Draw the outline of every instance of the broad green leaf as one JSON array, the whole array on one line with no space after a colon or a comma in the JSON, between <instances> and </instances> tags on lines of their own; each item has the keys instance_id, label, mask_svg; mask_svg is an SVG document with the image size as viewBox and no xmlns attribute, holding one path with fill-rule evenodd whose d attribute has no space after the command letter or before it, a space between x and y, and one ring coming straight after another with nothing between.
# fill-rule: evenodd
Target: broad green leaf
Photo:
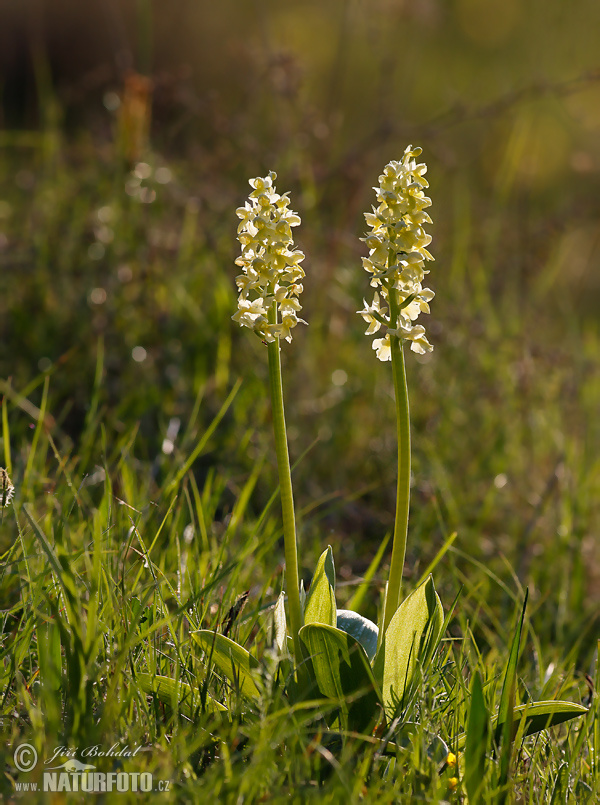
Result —
<instances>
[{"instance_id":1,"label":"broad green leaf","mask_svg":"<svg viewBox=\"0 0 600 805\"><path fill-rule=\"evenodd\" d=\"M357 640L363 647L370 662L375 655L377 649L378 635L378 628L373 622L353 611L337 609L337 628L349 634Z\"/></svg>"},{"instance_id":2,"label":"broad green leaf","mask_svg":"<svg viewBox=\"0 0 600 805\"><path fill-rule=\"evenodd\" d=\"M153 694L163 703L173 710L178 710L183 714L190 718L194 717L201 704L200 695L197 691L195 698L193 689L189 684L162 676L154 676L144 673L136 674L135 680L146 694ZM227 712L227 708L208 695L207 694L205 706L208 712Z\"/></svg>"},{"instance_id":3,"label":"broad green leaf","mask_svg":"<svg viewBox=\"0 0 600 805\"><path fill-rule=\"evenodd\" d=\"M523 704L515 707L512 713L512 736L516 735L522 719L526 718L524 733L524 737L531 735L574 718L586 715L588 711L583 705L567 701L549 700ZM457 739L457 749L462 750L465 746L467 736L464 732ZM492 727L503 729L504 724L499 721L497 712L492 718Z\"/></svg>"},{"instance_id":4,"label":"broad green leaf","mask_svg":"<svg viewBox=\"0 0 600 805\"><path fill-rule=\"evenodd\" d=\"M512 715L513 719L511 737L514 738L520 725L520 720L524 717L526 721L524 737L534 734L542 730L562 723L574 718L587 714L588 710L583 705L566 701L540 701L521 705L514 708ZM493 720L496 724L496 728L503 729L503 723L499 721L498 714Z\"/></svg>"},{"instance_id":5,"label":"broad green leaf","mask_svg":"<svg viewBox=\"0 0 600 805\"><path fill-rule=\"evenodd\" d=\"M470 805L475 805L481 798L486 767L486 754L490 732L490 722L484 699L481 678L479 672L475 672L471 688L471 700L467 727L464 757L464 784L467 792Z\"/></svg>"},{"instance_id":6,"label":"broad green leaf","mask_svg":"<svg viewBox=\"0 0 600 805\"><path fill-rule=\"evenodd\" d=\"M335 571L332 550L329 545L319 559L307 596L304 614L304 624L320 623L335 627L337 622L335 596Z\"/></svg>"},{"instance_id":7,"label":"broad green leaf","mask_svg":"<svg viewBox=\"0 0 600 805\"><path fill-rule=\"evenodd\" d=\"M442 606L431 576L402 602L391 620L375 659L373 669L374 675L381 688L386 716L391 721L407 703L419 680L419 675L427 667L441 638L444 618Z\"/></svg>"},{"instance_id":8,"label":"broad green leaf","mask_svg":"<svg viewBox=\"0 0 600 805\"><path fill-rule=\"evenodd\" d=\"M378 703L380 698L367 656L360 643L347 633L334 627L317 623L305 625L300 631L300 636L308 650L317 684L322 695L337 702L340 708L342 727L363 732L374 722L378 714Z\"/></svg>"},{"instance_id":9,"label":"broad green leaf","mask_svg":"<svg viewBox=\"0 0 600 805\"><path fill-rule=\"evenodd\" d=\"M247 650L224 635L208 630L199 630L191 633L191 637L200 645L207 654L209 658L219 669L240 691L244 695L250 698L257 698L259 691L253 677L253 673L259 668L259 662Z\"/></svg>"}]
</instances>

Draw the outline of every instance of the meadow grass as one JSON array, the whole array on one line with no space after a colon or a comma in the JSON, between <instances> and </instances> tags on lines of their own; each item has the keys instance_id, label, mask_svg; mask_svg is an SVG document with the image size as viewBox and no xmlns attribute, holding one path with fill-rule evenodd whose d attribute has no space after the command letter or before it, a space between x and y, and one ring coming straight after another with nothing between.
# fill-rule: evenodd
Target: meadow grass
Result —
<instances>
[{"instance_id":1,"label":"meadow grass","mask_svg":"<svg viewBox=\"0 0 600 805\"><path fill-rule=\"evenodd\" d=\"M137 181L108 148L100 155L85 142L50 148L42 133L35 147L16 143L1 167L7 181L4 212L9 247L2 255L2 458L17 492L1 515L2 675L3 797L18 797L15 783L41 779L41 766L27 776L16 771L12 751L25 740L47 759L58 746L142 747L135 758L105 761L102 770L148 771L171 784L164 801L275 802L460 802L462 769L444 764L467 725L473 675L479 671L486 708L494 712L526 587L530 593L518 670L517 700L566 699L591 706L587 717L519 741L507 784L500 764L488 756L481 802L596 802L600 794L597 642L600 563L595 537L599 498L598 320L578 314L578 295L566 292L548 254L535 261L528 231L548 212L534 208L522 226L507 190L483 202L458 176L435 209L445 208L435 239L437 308L430 326L437 350L424 361L407 360L413 424L413 500L404 588L408 593L433 563L441 599L448 604L463 590L419 699L417 732L389 757L378 740L326 734L325 705L288 704L275 658L270 655L272 611L282 586L283 544L270 428L265 350L229 322L235 307L235 210L246 188L236 175L189 176L190 165L151 155L151 176ZM360 612L374 618L381 604L388 554L367 584L360 583L393 521L395 435L391 381L376 363L358 316L364 285L358 245L341 249L326 208L305 215L299 246L316 258L307 263L305 311L310 324L283 355L290 446L295 488L302 577L307 587L317 558L328 542L335 548L339 607L360 589ZM250 708L190 637L190 630L229 628L229 636L265 656L260 698ZM175 680L166 695L153 697L140 683L146 674ZM343 223L346 239L364 232L351 217ZM208 696L230 708L231 719L211 710ZM157 194L149 204L140 200L139 185ZM231 609L247 590L246 605L235 618ZM157 167L169 168L171 181L157 182Z\"/></svg>"}]
</instances>

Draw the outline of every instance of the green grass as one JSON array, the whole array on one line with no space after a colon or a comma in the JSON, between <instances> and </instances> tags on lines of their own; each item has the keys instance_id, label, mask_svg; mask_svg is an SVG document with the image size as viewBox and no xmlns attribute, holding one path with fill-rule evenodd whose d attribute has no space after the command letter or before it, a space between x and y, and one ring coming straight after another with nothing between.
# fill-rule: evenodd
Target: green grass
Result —
<instances>
[{"instance_id":1,"label":"green grass","mask_svg":"<svg viewBox=\"0 0 600 805\"><path fill-rule=\"evenodd\" d=\"M229 320L235 308L235 210L247 192L239 169L195 176L193 164L151 154L149 162L172 170L172 182L145 181L158 195L145 205L123 191L129 176L108 146L101 157L83 141L61 146L49 155L42 134L37 147L15 143L1 159L6 236L0 297L3 427L0 453L17 490L12 504L0 514L2 624L0 720L5 768L1 792L9 800L16 781L39 781L39 773L16 774L13 747L28 741L47 759L58 746L142 746L135 759L102 761L101 770L147 771L172 783L164 801L273 802L461 802L449 780L465 772L444 767L443 743L453 751L469 720L472 678L479 671L483 706L493 713L500 703L503 673L526 587L530 594L518 668L517 701L561 698L591 705L589 716L518 741L504 790L502 764L486 756L482 802L595 802L600 795L600 731L597 657L600 560L595 533L600 508L598 322L580 303L587 289L563 284L551 249L539 247L560 207L530 196L528 206L508 187L484 198L468 175L439 176L431 163L434 221L433 311L429 329L436 348L427 361L408 360L413 436L413 482L405 593L413 588L453 532L458 535L435 567L436 586L446 606L463 590L418 702L416 735L391 757L355 736L336 741L324 731L323 706L288 706L270 649L272 611L282 586L283 546L267 391L266 349ZM321 200L304 217L296 242L308 255L304 314L310 324L284 353L284 382L298 515L301 573L306 586L321 550L331 543L337 560L339 607L351 598L394 520L395 440L391 378L376 360L356 312L367 289L360 263L362 224L348 211L331 209ZM190 638L190 630L222 628L229 610L246 590L247 603L229 635L264 658L261 697L250 707ZM361 614L375 618L389 561L388 552L361 600ZM171 706L143 692L141 673L176 679ZM365 208L380 165L361 178ZM230 707L231 721L209 710L207 695ZM280 173L281 190L296 182Z\"/></svg>"}]
</instances>

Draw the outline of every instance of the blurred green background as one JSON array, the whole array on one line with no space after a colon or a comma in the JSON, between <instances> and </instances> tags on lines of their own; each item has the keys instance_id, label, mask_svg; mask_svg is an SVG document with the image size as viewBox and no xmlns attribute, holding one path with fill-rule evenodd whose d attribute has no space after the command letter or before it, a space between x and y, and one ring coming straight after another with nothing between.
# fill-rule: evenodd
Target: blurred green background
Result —
<instances>
[{"instance_id":1,"label":"blurred green background","mask_svg":"<svg viewBox=\"0 0 600 805\"><path fill-rule=\"evenodd\" d=\"M133 453L158 490L167 466L185 460L179 449L163 450L170 422L186 423L201 392L199 421L206 428L239 376L243 387L193 471L201 483L216 468L227 481L216 519L225 521L238 491L258 460L268 456L251 504L258 513L276 485L266 393L266 351L254 336L229 322L235 307L236 209L248 193L247 179L274 170L303 220L295 239L307 256L303 315L309 323L283 351L291 459L304 455L295 476L305 566L311 568L321 546L332 541L342 580L362 571L393 520L395 461L394 412L389 367L377 362L357 311L370 290L362 266L364 221L381 168L410 144L422 146L431 184L435 299L426 325L436 349L430 357L408 359L414 435L414 480L408 574L418 573L454 529L459 534L449 561L463 580L480 578L472 559L503 578L530 584L534 605L545 608L549 634L577 642L582 627L572 615L595 617L600 599L599 501L600 125L600 5L590 0L469 0L284 2L74 0L4 1L0 7L0 336L0 374L9 412L15 484L26 465L33 419L29 405L40 406L45 378L49 378L48 428L82 477L102 461L101 440L81 451L81 434L100 421L110 440L139 424ZM32 495L52 495L54 470L50 455L47 472L35 478ZM101 406L89 412L95 382Z\"/></svg>"}]
</instances>

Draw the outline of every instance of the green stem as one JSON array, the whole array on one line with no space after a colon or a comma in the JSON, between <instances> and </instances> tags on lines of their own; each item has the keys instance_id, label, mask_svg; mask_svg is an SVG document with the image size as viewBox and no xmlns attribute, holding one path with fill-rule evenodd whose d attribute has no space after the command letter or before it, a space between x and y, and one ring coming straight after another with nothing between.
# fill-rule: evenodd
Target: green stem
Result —
<instances>
[{"instance_id":1,"label":"green stem","mask_svg":"<svg viewBox=\"0 0 600 805\"><path fill-rule=\"evenodd\" d=\"M402 340L391 335L391 352L396 408L398 452L398 470L395 527L389 579L384 607L383 628L384 633L399 605L406 549L410 498L411 454L409 405ZM396 324L399 314L399 307L396 291L389 287L390 321Z\"/></svg>"},{"instance_id":2,"label":"green stem","mask_svg":"<svg viewBox=\"0 0 600 805\"><path fill-rule=\"evenodd\" d=\"M302 616L299 593L299 582L296 531L293 495L284 410L280 355L280 342L278 337L274 342L268 344L268 357L273 423L280 489L284 537L285 573L291 634L297 663L301 662L302 654L299 636L299 631L302 625ZM276 309L275 304L270 312L269 319L270 323L276 323Z\"/></svg>"}]
</instances>

